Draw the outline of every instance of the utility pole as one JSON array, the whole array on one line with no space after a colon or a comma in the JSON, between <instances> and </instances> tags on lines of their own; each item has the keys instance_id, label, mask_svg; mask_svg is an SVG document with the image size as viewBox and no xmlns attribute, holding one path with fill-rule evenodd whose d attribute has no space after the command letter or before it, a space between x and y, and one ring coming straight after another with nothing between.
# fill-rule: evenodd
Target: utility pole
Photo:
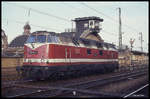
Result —
<instances>
[{"instance_id":1,"label":"utility pole","mask_svg":"<svg viewBox=\"0 0 150 99\"><path fill-rule=\"evenodd\" d=\"M73 20L72 22L72 27L71 32L74 32L73 27Z\"/></svg>"},{"instance_id":2,"label":"utility pole","mask_svg":"<svg viewBox=\"0 0 150 99\"><path fill-rule=\"evenodd\" d=\"M133 44L135 40L136 39L132 40L132 38L130 39L131 51L131 55L130 53L131 57L131 67L133 65L132 58L132 52Z\"/></svg>"},{"instance_id":3,"label":"utility pole","mask_svg":"<svg viewBox=\"0 0 150 99\"><path fill-rule=\"evenodd\" d=\"M119 8L119 50L123 49L122 48L122 33L121 28L122 30L121 26L122 28L121 17L121 8L119 6L118 10Z\"/></svg>"},{"instance_id":4,"label":"utility pole","mask_svg":"<svg viewBox=\"0 0 150 99\"><path fill-rule=\"evenodd\" d=\"M27 23L29 23L30 19L29 21L30 17L31 7L28 11L28 19Z\"/></svg>"},{"instance_id":5,"label":"utility pole","mask_svg":"<svg viewBox=\"0 0 150 99\"><path fill-rule=\"evenodd\" d=\"M135 38L133 41L132 38L130 39L131 51L132 51L134 40L135 42Z\"/></svg>"},{"instance_id":6,"label":"utility pole","mask_svg":"<svg viewBox=\"0 0 150 99\"><path fill-rule=\"evenodd\" d=\"M140 38L139 38L141 41L141 52L143 52L142 42L144 41L143 38L142 32L138 33L140 34Z\"/></svg>"}]
</instances>

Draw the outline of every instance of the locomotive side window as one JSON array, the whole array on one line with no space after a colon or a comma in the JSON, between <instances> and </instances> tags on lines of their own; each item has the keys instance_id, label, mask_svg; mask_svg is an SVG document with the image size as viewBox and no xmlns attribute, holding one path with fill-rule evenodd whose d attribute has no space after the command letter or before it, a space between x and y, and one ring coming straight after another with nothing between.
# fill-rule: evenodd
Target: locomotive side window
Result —
<instances>
[{"instance_id":1,"label":"locomotive side window","mask_svg":"<svg viewBox=\"0 0 150 99\"><path fill-rule=\"evenodd\" d=\"M35 35L31 35L27 40L27 43L35 43L36 39L36 36Z\"/></svg>"},{"instance_id":2,"label":"locomotive side window","mask_svg":"<svg viewBox=\"0 0 150 99\"><path fill-rule=\"evenodd\" d=\"M42 43L46 42L46 35L38 35L37 38L37 42Z\"/></svg>"},{"instance_id":3,"label":"locomotive side window","mask_svg":"<svg viewBox=\"0 0 150 99\"><path fill-rule=\"evenodd\" d=\"M91 54L91 49L87 49L87 54Z\"/></svg>"},{"instance_id":4,"label":"locomotive side window","mask_svg":"<svg viewBox=\"0 0 150 99\"><path fill-rule=\"evenodd\" d=\"M103 51L101 50L99 50L99 55L103 55Z\"/></svg>"}]
</instances>

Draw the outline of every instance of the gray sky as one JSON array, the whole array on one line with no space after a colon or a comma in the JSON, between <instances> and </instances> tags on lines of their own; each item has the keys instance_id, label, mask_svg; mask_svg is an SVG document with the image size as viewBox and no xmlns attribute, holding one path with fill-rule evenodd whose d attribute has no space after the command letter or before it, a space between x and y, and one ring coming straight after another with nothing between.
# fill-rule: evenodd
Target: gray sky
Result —
<instances>
[{"instance_id":1,"label":"gray sky","mask_svg":"<svg viewBox=\"0 0 150 99\"><path fill-rule=\"evenodd\" d=\"M60 32L64 32L66 28L71 28L73 23L69 20L80 17L96 16L104 19L105 20L101 23L102 27L102 31L98 34L104 39L104 41L118 45L118 15L119 13L117 8L119 7L121 8L122 28L122 32L124 32L123 37L123 44L130 46L129 40L131 38L135 39L135 43L132 45L134 46L133 50L138 50L138 51L142 50L140 48L141 44L139 38L140 37L139 32L142 32L144 41L143 44L143 48L145 52L148 52L148 46L149 40L148 42L149 37L148 28L149 21L148 14L148 2L97 2L83 2L75 2L71 1L73 2L2 2L2 18L1 16L2 23L2 28L5 32L8 37L8 41L9 43L17 36L22 34L23 32L23 27L28 20L31 27L31 32L37 31L40 30L52 31L60 33ZM87 5L92 8L89 8L85 5ZM30 13L29 15L29 10L31 7ZM96 11L95 11L91 9L96 9ZM75 28L75 23L74 26Z\"/></svg>"}]
</instances>

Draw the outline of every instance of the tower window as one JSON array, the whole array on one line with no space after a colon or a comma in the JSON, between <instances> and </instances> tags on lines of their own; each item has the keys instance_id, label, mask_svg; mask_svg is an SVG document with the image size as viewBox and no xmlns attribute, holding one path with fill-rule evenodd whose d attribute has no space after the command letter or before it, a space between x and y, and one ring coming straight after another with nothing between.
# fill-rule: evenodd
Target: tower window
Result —
<instances>
[{"instance_id":1,"label":"tower window","mask_svg":"<svg viewBox=\"0 0 150 99\"><path fill-rule=\"evenodd\" d=\"M88 23L85 23L84 26L86 29L88 27Z\"/></svg>"},{"instance_id":2,"label":"tower window","mask_svg":"<svg viewBox=\"0 0 150 99\"><path fill-rule=\"evenodd\" d=\"M89 28L94 28L94 20L89 20Z\"/></svg>"},{"instance_id":3,"label":"tower window","mask_svg":"<svg viewBox=\"0 0 150 99\"><path fill-rule=\"evenodd\" d=\"M99 27L99 22L95 22L95 26L98 27Z\"/></svg>"}]
</instances>

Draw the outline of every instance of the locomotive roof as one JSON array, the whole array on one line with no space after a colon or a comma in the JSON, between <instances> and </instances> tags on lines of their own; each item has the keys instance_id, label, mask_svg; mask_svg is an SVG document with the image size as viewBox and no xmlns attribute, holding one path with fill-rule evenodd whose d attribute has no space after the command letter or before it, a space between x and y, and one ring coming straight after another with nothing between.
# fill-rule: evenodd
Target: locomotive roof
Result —
<instances>
[{"instance_id":1,"label":"locomotive roof","mask_svg":"<svg viewBox=\"0 0 150 99\"><path fill-rule=\"evenodd\" d=\"M42 31L36 31L30 34L33 35L42 35L40 34L46 35L47 33L47 35L51 34L52 35L56 35L56 33L54 32Z\"/></svg>"},{"instance_id":2,"label":"locomotive roof","mask_svg":"<svg viewBox=\"0 0 150 99\"><path fill-rule=\"evenodd\" d=\"M80 45L81 43L85 45L86 46L91 46L92 45L97 46L101 47L99 46L104 46L108 48L110 48L108 47L116 49L114 44L109 43L105 42L101 42L89 39L81 38L80 38L77 40L74 36L75 32L67 32L59 33L44 31L37 31L35 32L34 32L30 35L39 35L43 34L46 35L50 35L59 37L61 42L66 42L70 43L68 42L72 43L71 42L76 45Z\"/></svg>"}]
</instances>

